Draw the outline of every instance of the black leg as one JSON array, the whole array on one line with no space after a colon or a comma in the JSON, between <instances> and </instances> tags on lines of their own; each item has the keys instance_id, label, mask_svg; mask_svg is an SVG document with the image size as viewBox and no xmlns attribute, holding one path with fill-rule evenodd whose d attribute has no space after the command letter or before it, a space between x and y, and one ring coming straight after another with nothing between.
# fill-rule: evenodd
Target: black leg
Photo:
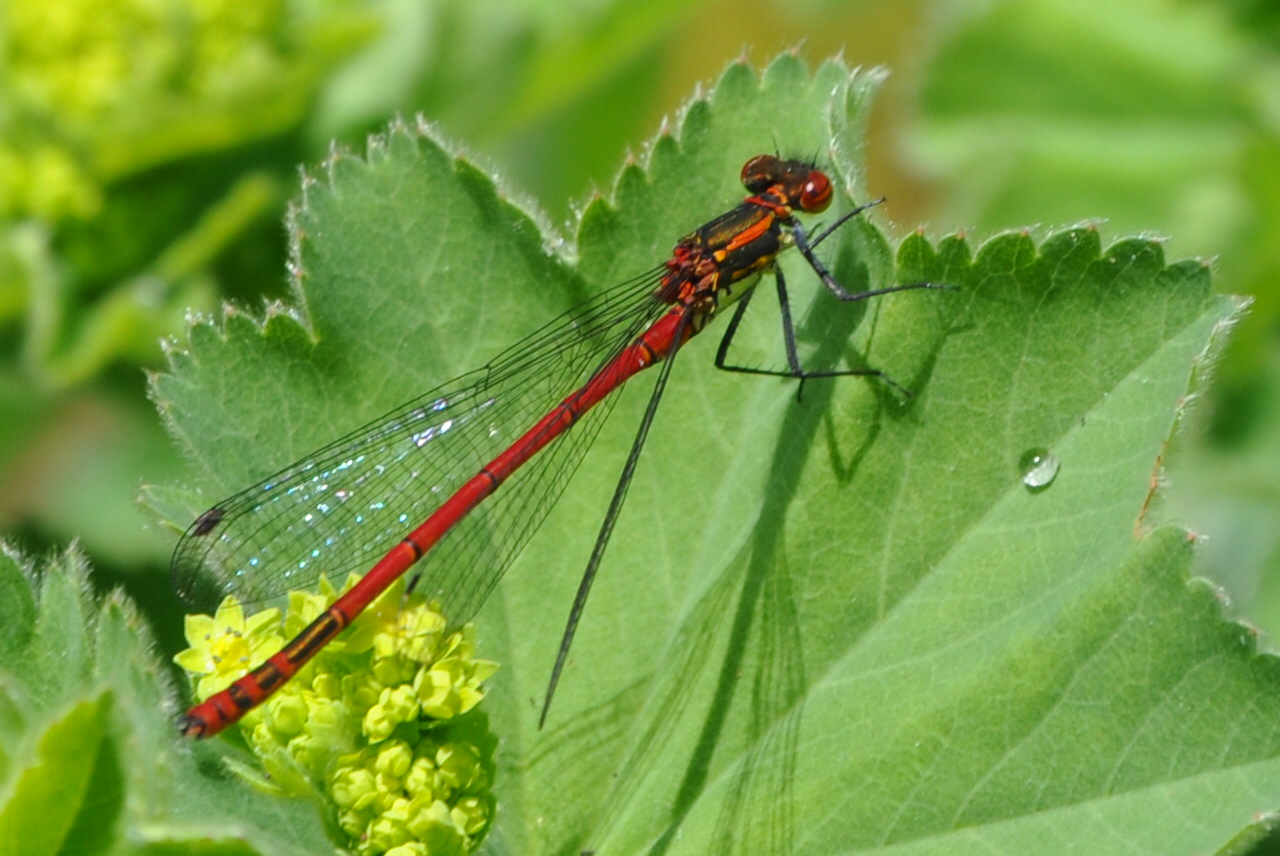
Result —
<instances>
[{"instance_id":1,"label":"black leg","mask_svg":"<svg viewBox=\"0 0 1280 856\"><path fill-rule=\"evenodd\" d=\"M570 611L548 685L539 721L539 729L544 727L555 692L567 662L567 658L589 594L613 530L621 511L641 453L651 427L677 355L679 348L673 347L663 361L648 404L599 532ZM684 340L683 330L678 330L673 338L676 343ZM692 316L686 312L681 323L685 325Z\"/></svg>"},{"instance_id":2,"label":"black leg","mask_svg":"<svg viewBox=\"0 0 1280 856\"><path fill-rule=\"evenodd\" d=\"M854 369L823 371L808 371L800 364L794 328L784 276L779 268L775 273L784 342L788 363L788 370L776 370L744 366L732 365L727 362L727 355L731 346L754 290L748 291L738 303L718 347L715 362L717 368L731 372L796 379L800 382L797 398L802 394L804 381L812 379L853 376L868 376L878 378L909 398L912 393L878 369Z\"/></svg>"},{"instance_id":3,"label":"black leg","mask_svg":"<svg viewBox=\"0 0 1280 856\"><path fill-rule=\"evenodd\" d=\"M727 361L727 355L754 291L749 289L739 301L718 347L715 362L716 367L723 370L751 374L799 379L801 392L806 379L852 376L869 376L879 378L906 397L911 397L911 392L881 371L874 369L851 369L835 371L807 371L800 365L792 316L784 277L780 268L774 267L788 369L783 371L731 365ZM883 201L883 197L848 211L811 238L799 223L792 224L790 235L795 245L831 293L841 301L850 302L902 291L922 289L955 290L955 286L926 282L918 282L859 292L850 292L831 273L813 250L849 220Z\"/></svg>"},{"instance_id":4,"label":"black leg","mask_svg":"<svg viewBox=\"0 0 1280 856\"><path fill-rule=\"evenodd\" d=\"M811 241L802 227L798 223L793 226L791 234L796 246L829 290L841 301L855 301L886 294L910 290L925 289L955 290L955 286L944 285L930 282L919 282L900 285L854 293L847 290L830 272L813 251L814 247L831 234L833 229L849 218L847 214ZM855 213L868 207L863 206L849 213Z\"/></svg>"}]
</instances>

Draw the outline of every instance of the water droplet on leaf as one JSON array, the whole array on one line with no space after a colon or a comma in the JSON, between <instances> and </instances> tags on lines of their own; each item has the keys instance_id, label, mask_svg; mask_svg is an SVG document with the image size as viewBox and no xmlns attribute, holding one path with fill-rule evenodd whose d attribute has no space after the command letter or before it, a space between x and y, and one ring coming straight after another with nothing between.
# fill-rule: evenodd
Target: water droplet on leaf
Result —
<instances>
[{"instance_id":1,"label":"water droplet on leaf","mask_svg":"<svg viewBox=\"0 0 1280 856\"><path fill-rule=\"evenodd\" d=\"M1019 461L1019 469L1023 483L1031 492L1038 492L1047 488L1054 481L1059 471L1060 461L1045 448L1032 448L1023 453Z\"/></svg>"}]
</instances>

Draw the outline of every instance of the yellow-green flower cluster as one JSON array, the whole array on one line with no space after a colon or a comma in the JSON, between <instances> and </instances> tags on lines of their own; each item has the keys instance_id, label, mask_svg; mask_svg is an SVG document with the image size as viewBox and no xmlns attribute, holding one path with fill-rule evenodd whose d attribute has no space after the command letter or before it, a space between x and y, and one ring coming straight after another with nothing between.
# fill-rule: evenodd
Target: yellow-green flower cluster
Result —
<instances>
[{"instance_id":1,"label":"yellow-green flower cluster","mask_svg":"<svg viewBox=\"0 0 1280 856\"><path fill-rule=\"evenodd\" d=\"M103 205L104 183L193 153L222 149L298 122L326 70L363 39L370 29L354 2L260 0L9 0L0 16L5 50L0 56L0 217L17 216L57 221L67 216L90 217ZM263 116L252 109L258 102L268 102L275 115Z\"/></svg>"},{"instance_id":2,"label":"yellow-green flower cluster","mask_svg":"<svg viewBox=\"0 0 1280 856\"><path fill-rule=\"evenodd\" d=\"M422 598L405 597L403 584L389 590L264 705L245 716L239 727L278 789L299 794L315 786L326 792L336 807L338 824L352 839L355 852L364 856L431 856L469 853L479 843L492 818L490 759L482 747L492 743L477 717L464 717L483 697L482 682L494 673L496 664L475 658L472 628L449 633L446 619ZM197 697L203 699L223 688L261 662L329 606L337 594L326 583L319 594L291 592L287 610L269 609L246 618L240 605L228 597L213 616L188 616L186 628L190 647L174 659L195 677Z\"/></svg>"}]
</instances>

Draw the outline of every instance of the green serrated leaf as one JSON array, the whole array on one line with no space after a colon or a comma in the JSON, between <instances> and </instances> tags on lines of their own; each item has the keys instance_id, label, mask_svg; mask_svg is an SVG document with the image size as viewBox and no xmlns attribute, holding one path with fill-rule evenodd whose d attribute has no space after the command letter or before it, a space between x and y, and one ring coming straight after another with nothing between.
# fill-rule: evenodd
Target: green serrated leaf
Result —
<instances>
[{"instance_id":1,"label":"green serrated leaf","mask_svg":"<svg viewBox=\"0 0 1280 856\"><path fill-rule=\"evenodd\" d=\"M86 635L91 613L86 609L87 583L85 561L77 553L70 552L55 559L40 581L34 635L25 651L8 664L7 668L26 682L34 699L43 705L52 706L64 699L73 697L84 684L92 654Z\"/></svg>"},{"instance_id":2,"label":"green serrated leaf","mask_svg":"<svg viewBox=\"0 0 1280 856\"><path fill-rule=\"evenodd\" d=\"M66 841L89 794L88 785L95 777L96 760L103 743L105 699L98 698L80 702L57 718L40 736L22 773L12 781L0 812L0 842L4 842L4 856L18 856L57 853ZM98 826L100 835L111 827L109 821Z\"/></svg>"},{"instance_id":3,"label":"green serrated leaf","mask_svg":"<svg viewBox=\"0 0 1280 856\"><path fill-rule=\"evenodd\" d=\"M906 401L875 380L809 381L799 401L794 384L714 372L711 341L694 341L681 353L583 621L546 731L535 716L569 604L645 401L643 379L630 384L571 487L479 617L482 655L503 662L486 705L501 742L498 823L487 852L748 853L884 851L1196 853L1219 848L1280 798L1280 704L1274 659L1258 656L1247 633L1223 620L1211 590L1186 580L1190 540L1180 529L1146 530L1145 511L1158 482L1162 452L1238 303L1209 294L1209 273L1199 262L1167 264L1157 242L1125 239L1104 250L1095 229L1000 235L973 250L964 238L908 237L893 258L880 230L856 220L821 252L849 286L928 281L959 290L906 292L847 307L818 292L798 328L809 364L876 367L916 393ZM613 195L584 209L573 266L534 219L508 203L486 175L420 130L397 126L363 158L333 156L294 214L296 308L198 326L153 391L173 431L201 468L205 495L188 499L190 513L492 355L576 300L665 260L675 238L733 204L741 162L762 151L816 155L864 199L856 156L867 100L879 79L828 62L812 74L786 55L759 76L737 64L619 177ZM766 293L743 343L751 362L782 363ZM1023 484L1020 462L1028 450L1045 450L1059 462L1055 479L1033 491ZM814 285L801 259L783 261L791 286Z\"/></svg>"},{"instance_id":4,"label":"green serrated leaf","mask_svg":"<svg viewBox=\"0 0 1280 856\"><path fill-rule=\"evenodd\" d=\"M205 754L179 750L168 687L146 632L131 606L117 593L98 605L86 584L87 562L74 550L35 567L5 545L0 570L11 579L4 605L27 603L29 607L10 611L23 632L8 634L14 644L0 646L0 853L188 852L313 854L333 848L315 806L238 788L216 773L217 763ZM258 830L253 842L245 843L241 825Z\"/></svg>"},{"instance_id":5,"label":"green serrated leaf","mask_svg":"<svg viewBox=\"0 0 1280 856\"><path fill-rule=\"evenodd\" d=\"M28 645L34 621L35 605L31 596L30 583L26 576L26 572L15 553L6 549L0 552L0 661L12 659Z\"/></svg>"}]
</instances>

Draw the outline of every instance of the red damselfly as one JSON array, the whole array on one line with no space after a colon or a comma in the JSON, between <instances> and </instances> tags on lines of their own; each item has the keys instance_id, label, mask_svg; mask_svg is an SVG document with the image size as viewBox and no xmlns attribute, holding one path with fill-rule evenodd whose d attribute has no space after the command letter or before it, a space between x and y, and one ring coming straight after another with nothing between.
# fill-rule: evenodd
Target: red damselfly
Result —
<instances>
[{"instance_id":1,"label":"red damselfly","mask_svg":"<svg viewBox=\"0 0 1280 856\"><path fill-rule=\"evenodd\" d=\"M641 370L660 363L656 381L569 614L542 708L545 718L587 598L679 349L729 303L737 304L714 360L718 368L801 379L853 374L885 377L873 369L807 372L800 365L783 274L776 264L777 254L793 244L836 298L851 301L934 284L913 283L851 293L840 285L813 250L844 223L877 202L853 209L811 238L794 215L826 211L834 194L829 178L810 162L761 154L745 163L740 177L749 194L739 205L680 239L668 261L583 303L512 347L485 366L415 399L202 513L183 535L172 558L174 587L190 601L206 608L228 593L248 603L267 601L323 577L333 581L369 567L366 574L280 651L222 691L190 709L181 723L184 735L203 738L217 733L265 700L406 571L419 565L416 590L442 602L452 622L463 623L474 615L557 499L612 406L615 391ZM729 365L726 357L761 272L776 277L788 368L774 371ZM505 432L531 425L514 441Z\"/></svg>"}]
</instances>

